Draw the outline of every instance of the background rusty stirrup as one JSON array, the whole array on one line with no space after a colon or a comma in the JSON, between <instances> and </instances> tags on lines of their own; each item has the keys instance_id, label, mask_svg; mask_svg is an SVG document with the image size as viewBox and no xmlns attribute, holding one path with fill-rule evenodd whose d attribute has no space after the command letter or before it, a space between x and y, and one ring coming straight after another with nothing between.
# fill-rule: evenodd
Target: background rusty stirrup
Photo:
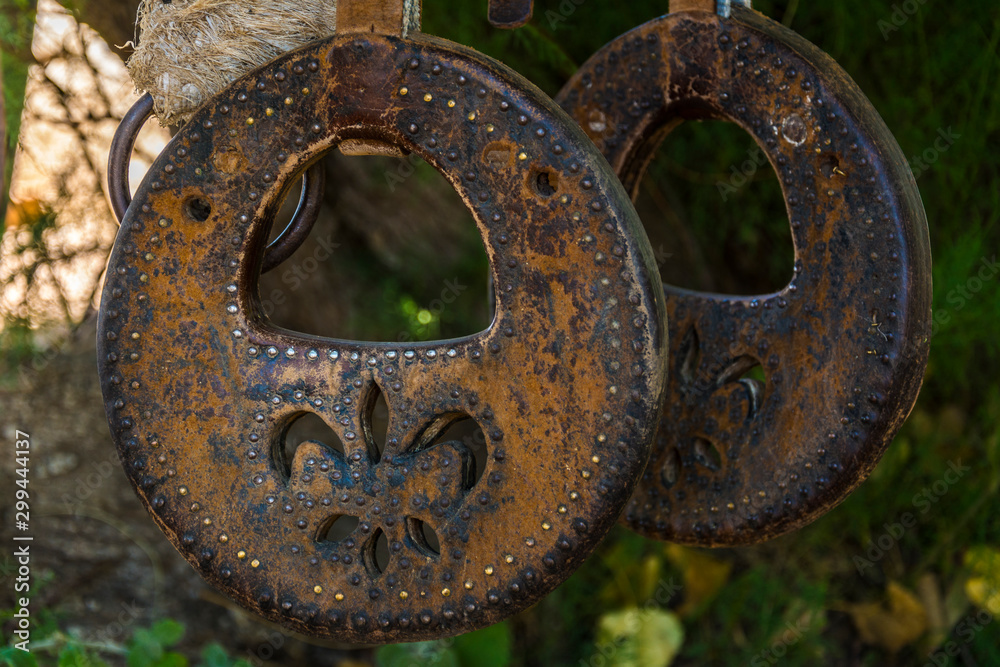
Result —
<instances>
[{"instance_id":1,"label":"background rusty stirrup","mask_svg":"<svg viewBox=\"0 0 1000 667\"><path fill-rule=\"evenodd\" d=\"M198 111L155 161L126 213L112 253L99 321L99 363L108 418L126 472L155 521L189 562L211 583L254 612L304 633L364 643L425 639L474 630L528 607L568 577L615 524L644 467L662 403L666 351L664 301L650 247L626 193L595 147L563 111L518 74L470 49L418 33L419 2L340 2L338 34L288 54L238 80ZM496 316L487 331L459 339L402 345L321 338L278 329L263 315L257 288L265 244L277 208L293 180L326 152L338 146L347 153L416 154L445 175L469 206L483 239L496 288ZM291 424L306 415L319 415L342 443L306 441L294 449L285 439ZM479 425L486 442L439 441L448 426L465 418ZM381 396L388 404L389 424L383 440L373 427L372 411ZM353 533L337 535L332 531L342 517L354 517Z\"/></svg>"},{"instance_id":2,"label":"background rusty stirrup","mask_svg":"<svg viewBox=\"0 0 1000 667\"><path fill-rule=\"evenodd\" d=\"M671 341L667 401L650 464L626 513L625 524L646 536L697 545L736 545L760 541L800 527L838 504L868 475L915 403L927 361L930 335L931 263L927 224L915 181L894 138L860 90L831 58L790 30L735 2L725 9L708 0L683 0L670 3L674 13L640 26L604 47L579 69L557 98L602 150L633 196L658 146L670 131L687 119L718 118L733 121L753 136L774 167L782 186L795 247L794 278L778 293L749 297L696 293L665 285Z\"/></svg>"}]
</instances>

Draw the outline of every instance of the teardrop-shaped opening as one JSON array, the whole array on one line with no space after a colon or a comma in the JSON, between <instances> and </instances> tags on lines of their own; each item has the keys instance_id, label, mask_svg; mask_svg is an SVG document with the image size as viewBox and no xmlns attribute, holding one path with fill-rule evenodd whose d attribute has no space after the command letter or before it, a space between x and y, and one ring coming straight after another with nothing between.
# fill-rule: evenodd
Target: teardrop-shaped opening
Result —
<instances>
[{"instance_id":1,"label":"teardrop-shaped opening","mask_svg":"<svg viewBox=\"0 0 1000 667\"><path fill-rule=\"evenodd\" d=\"M705 438L695 438L693 450L696 462L711 470L715 471L720 469L722 465L722 457L720 452L713 442Z\"/></svg>"},{"instance_id":2,"label":"teardrop-shaped opening","mask_svg":"<svg viewBox=\"0 0 1000 667\"><path fill-rule=\"evenodd\" d=\"M665 488L670 488L676 483L680 476L681 462L679 451L674 447L670 447L665 457L661 471L661 482Z\"/></svg>"},{"instance_id":3,"label":"teardrop-shaped opening","mask_svg":"<svg viewBox=\"0 0 1000 667\"><path fill-rule=\"evenodd\" d=\"M329 186L325 205L308 239L287 261L258 278L258 310L273 326L312 335L342 339L393 343L450 339L485 331L493 320L488 295L489 260L472 213L444 175L418 157L348 156L335 152L324 158ZM299 194L295 185L271 231L272 238L281 232Z\"/></svg>"},{"instance_id":4,"label":"teardrop-shaped opening","mask_svg":"<svg viewBox=\"0 0 1000 667\"><path fill-rule=\"evenodd\" d=\"M388 566L390 555L388 540L383 530L380 527L366 543L364 549L364 560L365 566L371 576L375 577L383 573Z\"/></svg>"},{"instance_id":5,"label":"teardrop-shaped opening","mask_svg":"<svg viewBox=\"0 0 1000 667\"><path fill-rule=\"evenodd\" d=\"M343 443L337 434L321 417L314 413L308 412L302 412L290 418L285 428L272 445L272 458L275 468L287 483L290 477L291 467L298 447L304 442L309 441L318 442L333 451L339 452L342 457L346 454Z\"/></svg>"},{"instance_id":6,"label":"teardrop-shaped opening","mask_svg":"<svg viewBox=\"0 0 1000 667\"><path fill-rule=\"evenodd\" d=\"M736 295L760 295L782 290L793 276L794 249L786 205L777 176L761 146L739 126L726 121L708 120L683 122L666 136L639 184L635 204L651 242L663 282L684 289Z\"/></svg>"},{"instance_id":7,"label":"teardrop-shaped opening","mask_svg":"<svg viewBox=\"0 0 1000 667\"><path fill-rule=\"evenodd\" d=\"M720 373L716 381L716 386L721 386L726 384L744 379L752 379L764 381L764 376L763 369L759 361L754 357L747 355L743 355L732 360Z\"/></svg>"},{"instance_id":8,"label":"teardrop-shaped opening","mask_svg":"<svg viewBox=\"0 0 1000 667\"><path fill-rule=\"evenodd\" d=\"M427 557L435 558L440 556L441 550L440 541L436 533L431 526L422 520L411 517L407 519L407 533L409 538L416 548Z\"/></svg>"},{"instance_id":9,"label":"teardrop-shaped opening","mask_svg":"<svg viewBox=\"0 0 1000 667\"><path fill-rule=\"evenodd\" d=\"M362 412L362 424L369 455L373 462L378 463L381 459L386 446L389 415L388 406L384 394L378 385L373 384L368 393L365 400L365 406Z\"/></svg>"},{"instance_id":10,"label":"teardrop-shaped opening","mask_svg":"<svg viewBox=\"0 0 1000 667\"><path fill-rule=\"evenodd\" d=\"M316 541L320 543L334 543L345 539L356 530L360 522L358 517L347 515L334 515L322 523L317 532Z\"/></svg>"},{"instance_id":11,"label":"teardrop-shaped opening","mask_svg":"<svg viewBox=\"0 0 1000 667\"><path fill-rule=\"evenodd\" d=\"M462 444L471 456L469 463L464 485L465 489L470 489L477 484L484 474L488 452L486 436L478 422L467 415L463 415L449 424L446 429L439 434L433 444L448 442L458 442Z\"/></svg>"},{"instance_id":12,"label":"teardrop-shaped opening","mask_svg":"<svg viewBox=\"0 0 1000 667\"><path fill-rule=\"evenodd\" d=\"M680 360L679 369L680 378L685 385L692 385L696 378L701 359L700 341L697 333L694 328L690 328L683 339L679 349L679 356Z\"/></svg>"}]
</instances>

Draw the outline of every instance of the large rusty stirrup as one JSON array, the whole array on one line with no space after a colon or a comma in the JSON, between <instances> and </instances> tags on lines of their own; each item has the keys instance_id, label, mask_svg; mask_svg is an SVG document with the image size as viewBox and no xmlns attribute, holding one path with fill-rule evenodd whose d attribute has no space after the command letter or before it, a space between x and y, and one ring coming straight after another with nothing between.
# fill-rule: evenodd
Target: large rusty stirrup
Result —
<instances>
[{"instance_id":1,"label":"large rusty stirrup","mask_svg":"<svg viewBox=\"0 0 1000 667\"><path fill-rule=\"evenodd\" d=\"M645 465L662 404L666 356L665 307L651 248L624 189L594 145L556 104L510 69L470 49L420 33L418 2L341 0L336 35L296 50L243 77L201 108L154 162L123 220L110 261L101 307L99 361L108 418L126 473L157 524L203 577L247 608L302 633L367 644L433 638L481 628L531 605L570 575L617 521ZM319 338L279 329L267 319L257 291L264 250L277 207L296 177L337 146L345 153L416 154L445 175L471 209L487 251L495 289L495 318L486 331L465 338L402 345ZM291 452L284 441L290 425L305 415L319 415L344 445L307 441ZM446 427L461 419L473 420L486 436L484 457L461 441L438 442ZM390 423L383 443L372 432L372 411L380 395L387 401ZM342 516L357 519L352 534L331 538L330 527Z\"/></svg>"},{"instance_id":2,"label":"large rusty stirrup","mask_svg":"<svg viewBox=\"0 0 1000 667\"><path fill-rule=\"evenodd\" d=\"M793 32L736 1L674 0L671 14L645 24L609 43L584 64L557 98L596 143L634 196L656 149L670 131L686 119L719 118L734 122L751 134L770 161L781 182L795 247L794 279L774 294L740 297L690 292L666 285L670 338L667 400L650 464L623 518L628 526L649 537L697 545L736 545L760 541L800 527L835 506L867 477L915 403L928 357L930 329L931 267L927 223L917 188L900 148L864 94L831 58ZM748 373L759 366L765 381Z\"/></svg>"}]
</instances>

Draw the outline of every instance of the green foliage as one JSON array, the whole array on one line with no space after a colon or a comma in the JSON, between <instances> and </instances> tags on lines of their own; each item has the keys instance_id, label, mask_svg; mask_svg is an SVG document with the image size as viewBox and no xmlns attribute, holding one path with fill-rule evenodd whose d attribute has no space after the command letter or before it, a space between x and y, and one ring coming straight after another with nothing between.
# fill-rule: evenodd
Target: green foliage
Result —
<instances>
[{"instance_id":1,"label":"green foliage","mask_svg":"<svg viewBox=\"0 0 1000 667\"><path fill-rule=\"evenodd\" d=\"M250 667L250 663L242 659L231 659L223 646L218 643L211 643L204 648L201 654L201 661L198 667Z\"/></svg>"},{"instance_id":2,"label":"green foliage","mask_svg":"<svg viewBox=\"0 0 1000 667\"><path fill-rule=\"evenodd\" d=\"M504 667L512 662L512 640L509 623L497 624L476 632L453 638L408 644L398 644L381 647L376 653L375 663L379 667Z\"/></svg>"},{"instance_id":3,"label":"green foliage","mask_svg":"<svg viewBox=\"0 0 1000 667\"><path fill-rule=\"evenodd\" d=\"M161 619L148 628L136 628L125 645L106 642L89 642L61 632L51 609L42 609L33 613L30 653L15 648L13 638L9 646L0 647L0 667L36 667L40 665L56 665L60 667L109 667L106 658L113 664L126 664L130 667L189 667L190 661L178 648L185 635L184 625L172 619ZM232 658L220 644L213 642L202 648L197 667L251 667L246 660ZM0 610L0 620L12 618L15 610ZM30 594L33 599L41 588L37 584ZM42 586L51 581L51 576L41 581ZM41 655L55 660L40 659Z\"/></svg>"},{"instance_id":4,"label":"green foliage","mask_svg":"<svg viewBox=\"0 0 1000 667\"><path fill-rule=\"evenodd\" d=\"M0 78L3 84L1 92L3 100L5 136L0 137L0 141L4 141L7 158L4 174L0 174L4 184L9 184L15 150L20 127L28 70L32 61L30 50L35 14L35 2L31 0L6 0L0 10ZM0 240L4 231L4 213L7 201L0 201ZM7 188L3 186L0 190L7 193Z\"/></svg>"},{"instance_id":5,"label":"green foliage","mask_svg":"<svg viewBox=\"0 0 1000 667\"><path fill-rule=\"evenodd\" d=\"M22 651L13 647L0 648L0 664L7 665L11 667L36 667L38 663L33 654L29 652Z\"/></svg>"},{"instance_id":6,"label":"green foliage","mask_svg":"<svg viewBox=\"0 0 1000 667\"><path fill-rule=\"evenodd\" d=\"M186 667L188 661L181 655L167 650L181 640L185 631L184 626L177 622L169 619L158 621L151 629L137 629L128 645L128 667Z\"/></svg>"}]
</instances>

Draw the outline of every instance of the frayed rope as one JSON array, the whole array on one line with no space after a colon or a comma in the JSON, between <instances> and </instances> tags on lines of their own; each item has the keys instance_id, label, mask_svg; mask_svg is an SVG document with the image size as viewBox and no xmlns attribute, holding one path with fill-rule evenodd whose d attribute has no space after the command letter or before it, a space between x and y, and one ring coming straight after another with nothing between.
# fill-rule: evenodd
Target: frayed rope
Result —
<instances>
[{"instance_id":1,"label":"frayed rope","mask_svg":"<svg viewBox=\"0 0 1000 667\"><path fill-rule=\"evenodd\" d=\"M333 33L336 26L336 0L268 0L264 2L249 0L143 0L138 12L139 43L126 65L137 89L152 94L156 114L162 125L185 123L198 107L240 76L285 52Z\"/></svg>"}]
</instances>

